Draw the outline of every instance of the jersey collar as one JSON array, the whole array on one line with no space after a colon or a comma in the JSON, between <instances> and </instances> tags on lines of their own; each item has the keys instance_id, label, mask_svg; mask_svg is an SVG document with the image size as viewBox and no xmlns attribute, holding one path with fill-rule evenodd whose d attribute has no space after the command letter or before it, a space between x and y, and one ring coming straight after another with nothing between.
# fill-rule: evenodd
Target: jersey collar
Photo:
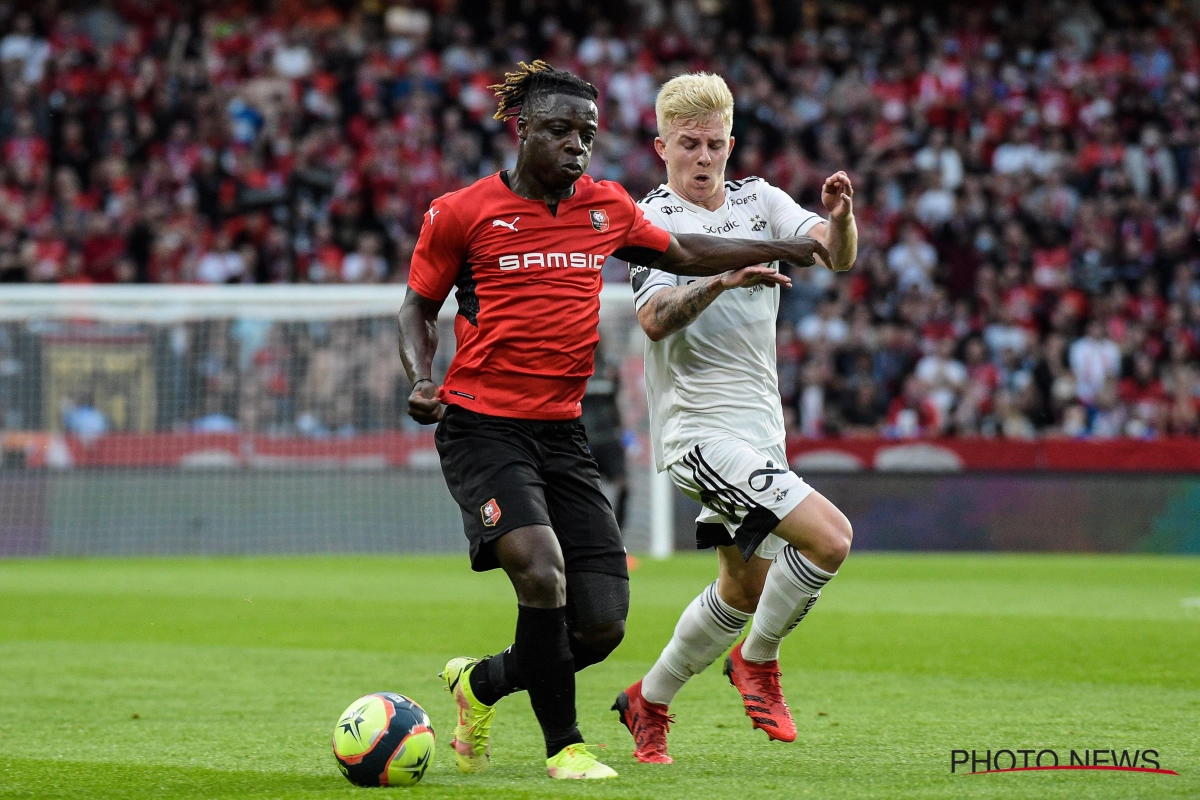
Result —
<instances>
[{"instance_id":1,"label":"jersey collar","mask_svg":"<svg viewBox=\"0 0 1200 800\"><path fill-rule=\"evenodd\" d=\"M730 215L729 191L726 187L723 204L716 210L712 211L686 200L671 189L668 184L664 183L659 186L685 208L704 220L715 222L724 222Z\"/></svg>"},{"instance_id":2,"label":"jersey collar","mask_svg":"<svg viewBox=\"0 0 1200 800\"><path fill-rule=\"evenodd\" d=\"M587 175L582 175L576 181L571 195L559 201L555 209L551 210L545 201L524 197L515 193L510 186L510 170L506 169L498 172L494 176L512 197L535 206L551 216L557 218L567 205L573 203L581 194L583 187L580 183Z\"/></svg>"}]
</instances>

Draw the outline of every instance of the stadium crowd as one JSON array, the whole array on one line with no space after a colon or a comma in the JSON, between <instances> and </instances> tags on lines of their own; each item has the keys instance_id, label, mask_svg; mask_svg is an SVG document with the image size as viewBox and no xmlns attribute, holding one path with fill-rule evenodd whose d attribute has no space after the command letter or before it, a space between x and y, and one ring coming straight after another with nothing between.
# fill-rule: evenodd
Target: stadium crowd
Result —
<instances>
[{"instance_id":1,"label":"stadium crowd","mask_svg":"<svg viewBox=\"0 0 1200 800\"><path fill-rule=\"evenodd\" d=\"M0 280L39 282L401 282L429 200L515 162L513 132L493 119L490 85L514 62L539 57L585 76L601 89L602 127L591 171L639 196L662 181L662 166L653 152L655 91L666 78L685 70L717 71L732 85L737 103L732 177L761 175L816 210L824 177L846 168L858 187L859 265L845 278L803 269L783 297L778 344L779 382L791 428L806 435L1165 436L1200 432L1200 247L1200 43L1197 22L1184 4L968 3L935 14L907 4L735 3L712 0L514 0L331 4L307 0L189 5L146 0L122 0L37 13L0 5L0 143Z\"/></svg>"}]
</instances>

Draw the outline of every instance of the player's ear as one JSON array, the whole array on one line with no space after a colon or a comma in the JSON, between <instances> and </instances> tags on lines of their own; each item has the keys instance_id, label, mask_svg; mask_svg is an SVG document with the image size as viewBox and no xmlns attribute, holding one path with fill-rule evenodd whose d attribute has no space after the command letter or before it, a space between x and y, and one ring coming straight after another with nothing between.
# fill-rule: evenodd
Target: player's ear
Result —
<instances>
[{"instance_id":1,"label":"player's ear","mask_svg":"<svg viewBox=\"0 0 1200 800\"><path fill-rule=\"evenodd\" d=\"M527 138L528 126L528 122L524 115L520 115L517 120L517 135L519 140L523 141Z\"/></svg>"},{"instance_id":2,"label":"player's ear","mask_svg":"<svg viewBox=\"0 0 1200 800\"><path fill-rule=\"evenodd\" d=\"M667 161L665 141L660 137L656 137L654 141L654 146L657 153L663 162Z\"/></svg>"},{"instance_id":3,"label":"player's ear","mask_svg":"<svg viewBox=\"0 0 1200 800\"><path fill-rule=\"evenodd\" d=\"M732 153L735 143L735 138L730 134L728 141L728 153Z\"/></svg>"}]
</instances>

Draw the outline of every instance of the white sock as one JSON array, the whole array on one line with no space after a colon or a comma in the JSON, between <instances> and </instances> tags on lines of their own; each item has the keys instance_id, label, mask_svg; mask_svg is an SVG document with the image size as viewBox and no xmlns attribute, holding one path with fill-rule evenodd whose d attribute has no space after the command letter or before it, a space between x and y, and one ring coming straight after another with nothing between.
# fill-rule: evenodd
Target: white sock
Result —
<instances>
[{"instance_id":1,"label":"white sock","mask_svg":"<svg viewBox=\"0 0 1200 800\"><path fill-rule=\"evenodd\" d=\"M715 581L692 601L682 614L671 639L654 665L642 680L642 695L651 703L668 705L682 686L692 677L705 669L731 646L743 630L749 615L731 607L720 598Z\"/></svg>"},{"instance_id":2,"label":"white sock","mask_svg":"<svg viewBox=\"0 0 1200 800\"><path fill-rule=\"evenodd\" d=\"M747 661L764 662L777 660L782 639L795 628L813 606L820 595L820 589L837 573L830 573L818 567L789 545L780 552L770 566L749 634L742 645L742 655Z\"/></svg>"}]
</instances>

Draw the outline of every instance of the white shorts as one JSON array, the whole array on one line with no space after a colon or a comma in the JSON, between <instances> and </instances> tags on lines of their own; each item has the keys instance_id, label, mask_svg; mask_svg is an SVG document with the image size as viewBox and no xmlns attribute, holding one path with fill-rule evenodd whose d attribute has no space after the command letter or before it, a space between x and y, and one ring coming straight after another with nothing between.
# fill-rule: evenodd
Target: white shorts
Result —
<instances>
[{"instance_id":1,"label":"white shorts","mask_svg":"<svg viewBox=\"0 0 1200 800\"><path fill-rule=\"evenodd\" d=\"M670 477L683 493L700 503L704 507L697 519L697 546L701 548L736 544L747 561L752 553L770 560L787 544L772 533L782 519L814 490L789 469L784 444L760 450L740 439L723 437L703 441L692 447L684 457L667 466Z\"/></svg>"}]
</instances>

